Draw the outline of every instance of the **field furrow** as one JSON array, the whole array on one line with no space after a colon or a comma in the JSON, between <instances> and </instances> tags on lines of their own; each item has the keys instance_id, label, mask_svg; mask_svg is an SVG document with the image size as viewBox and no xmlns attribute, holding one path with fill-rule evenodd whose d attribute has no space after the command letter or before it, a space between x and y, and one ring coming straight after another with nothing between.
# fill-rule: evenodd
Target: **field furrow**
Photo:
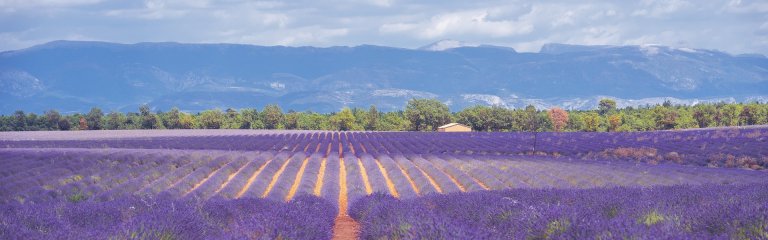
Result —
<instances>
[{"instance_id":1,"label":"field furrow","mask_svg":"<svg viewBox=\"0 0 768 240\"><path fill-rule=\"evenodd\" d=\"M284 166L282 173L275 173L276 181L273 175L274 182L271 182L271 190L267 190L270 192L265 194L266 198L277 201L284 201L290 190L290 189L294 182L304 161L308 156L303 152L298 152L292 156Z\"/></svg>"},{"instance_id":2,"label":"field furrow","mask_svg":"<svg viewBox=\"0 0 768 240\"><path fill-rule=\"evenodd\" d=\"M248 197L255 195L258 190L252 191L254 185L258 178L268 174L269 173L264 173L266 169L270 166L275 166L275 158L286 157L287 154L277 154L279 155L272 156L262 164L254 171L243 185L241 189L237 193L234 198L241 198L247 195Z\"/></svg>"},{"instance_id":3,"label":"field furrow","mask_svg":"<svg viewBox=\"0 0 768 240\"><path fill-rule=\"evenodd\" d=\"M388 172L378 159L374 159L378 169L382 176L391 195L397 198L401 198L394 183L390 177ZM414 187L412 181L409 180L409 182L413 187L415 190L415 185Z\"/></svg>"},{"instance_id":4,"label":"field furrow","mask_svg":"<svg viewBox=\"0 0 768 240\"><path fill-rule=\"evenodd\" d=\"M322 192L327 164L327 158L323 157L321 160L321 162L317 173L315 185L313 188L313 194L316 196L320 196Z\"/></svg>"},{"instance_id":5,"label":"field furrow","mask_svg":"<svg viewBox=\"0 0 768 240\"><path fill-rule=\"evenodd\" d=\"M399 197L404 198L411 198L415 197L419 195L419 190L413 181L401 167L393 160L389 156L385 155L379 155L377 158L383 167L383 168L395 187Z\"/></svg>"},{"instance_id":6,"label":"field furrow","mask_svg":"<svg viewBox=\"0 0 768 240\"><path fill-rule=\"evenodd\" d=\"M310 157L306 157L302 162L302 163L297 173L293 183L290 188L288 193L285 197L285 201L287 201L291 200L298 190L306 170L307 165Z\"/></svg>"}]
</instances>

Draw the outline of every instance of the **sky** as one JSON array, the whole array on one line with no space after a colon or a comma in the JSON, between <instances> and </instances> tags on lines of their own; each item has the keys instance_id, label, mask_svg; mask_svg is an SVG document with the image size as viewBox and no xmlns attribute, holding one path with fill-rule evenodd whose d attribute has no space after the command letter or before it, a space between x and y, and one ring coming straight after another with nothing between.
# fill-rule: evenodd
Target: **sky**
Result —
<instances>
[{"instance_id":1,"label":"sky","mask_svg":"<svg viewBox=\"0 0 768 240\"><path fill-rule=\"evenodd\" d=\"M414 1L392 0L304 0L280 1L202 0L118 0L0 0L0 51L20 49L55 40L80 40L128 43L146 42L233 43L263 45L308 46L353 46L367 44L406 48L417 48L440 40L451 39L473 44L487 44L511 47L522 52L538 52L542 45L548 43L559 43L589 45L629 45L658 44L683 48L715 49L735 54L748 53L768 54L768 0L637 0L615 1L544 0L538 1L492 0L436 0Z\"/></svg>"}]
</instances>

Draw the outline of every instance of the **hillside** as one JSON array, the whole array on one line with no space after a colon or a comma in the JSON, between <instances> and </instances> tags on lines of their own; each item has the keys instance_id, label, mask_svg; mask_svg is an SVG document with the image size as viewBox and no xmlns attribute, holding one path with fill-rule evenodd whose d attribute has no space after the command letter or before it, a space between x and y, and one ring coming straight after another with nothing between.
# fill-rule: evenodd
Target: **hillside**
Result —
<instances>
[{"instance_id":1,"label":"hillside","mask_svg":"<svg viewBox=\"0 0 768 240\"><path fill-rule=\"evenodd\" d=\"M743 101L768 99L768 58L761 55L732 55L718 51L657 46L581 46L557 44L546 44L539 53L521 53L509 48L485 45L473 46L442 44L417 50L366 45L351 47L294 47L217 44L146 43L128 44L92 42L56 41L26 49L0 53L0 115L19 110L38 112L53 108L63 112L86 111L93 105L107 110L136 111L139 104L146 103L161 111L176 105L187 112L219 107L224 108L261 107L274 102L287 109L327 112L336 111L343 106L364 107L373 104L386 111L401 109L409 98L438 98L455 110L474 104L494 104L509 107L523 107L528 104L544 107L558 105L573 109L587 109L595 107L599 99L606 96L617 98L619 107L661 102L672 97L673 102L691 104L702 101Z\"/></svg>"}]
</instances>

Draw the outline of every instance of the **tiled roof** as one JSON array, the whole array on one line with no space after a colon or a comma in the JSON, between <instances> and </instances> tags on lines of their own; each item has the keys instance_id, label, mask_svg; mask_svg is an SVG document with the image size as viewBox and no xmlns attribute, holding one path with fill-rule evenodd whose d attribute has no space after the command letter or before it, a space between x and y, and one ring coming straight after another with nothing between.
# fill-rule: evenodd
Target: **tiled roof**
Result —
<instances>
[{"instance_id":1,"label":"tiled roof","mask_svg":"<svg viewBox=\"0 0 768 240\"><path fill-rule=\"evenodd\" d=\"M458 125L463 126L469 128L468 126L458 123L451 123L444 125L437 128L446 128Z\"/></svg>"}]
</instances>

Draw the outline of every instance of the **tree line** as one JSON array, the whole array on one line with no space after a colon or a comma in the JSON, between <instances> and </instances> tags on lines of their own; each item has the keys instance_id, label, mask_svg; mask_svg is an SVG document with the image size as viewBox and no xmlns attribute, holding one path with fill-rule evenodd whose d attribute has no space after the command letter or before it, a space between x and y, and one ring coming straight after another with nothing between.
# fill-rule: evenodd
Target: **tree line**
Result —
<instances>
[{"instance_id":1,"label":"tree line","mask_svg":"<svg viewBox=\"0 0 768 240\"><path fill-rule=\"evenodd\" d=\"M45 111L42 115L17 111L11 115L0 115L0 131L75 130L158 129L283 129L361 131L434 131L440 126L452 122L457 122L469 126L475 131L578 131L599 132L660 130L768 124L768 104L756 102L750 103L729 103L699 104L692 106L674 105L667 101L662 104L618 109L614 100L602 98L596 110L565 110L555 107L541 111L530 105L522 109L512 109L496 106L472 106L457 112L451 112L446 104L434 99L410 99L403 111L381 112L373 105L368 108L344 108L338 112L328 113L284 111L277 105L268 105L259 111L253 108L239 109L215 109L194 113L187 113L174 108L167 112L153 111L146 105L139 106L138 112L125 113L114 111L107 113L98 108L93 108L87 113L62 114L55 110Z\"/></svg>"}]
</instances>

